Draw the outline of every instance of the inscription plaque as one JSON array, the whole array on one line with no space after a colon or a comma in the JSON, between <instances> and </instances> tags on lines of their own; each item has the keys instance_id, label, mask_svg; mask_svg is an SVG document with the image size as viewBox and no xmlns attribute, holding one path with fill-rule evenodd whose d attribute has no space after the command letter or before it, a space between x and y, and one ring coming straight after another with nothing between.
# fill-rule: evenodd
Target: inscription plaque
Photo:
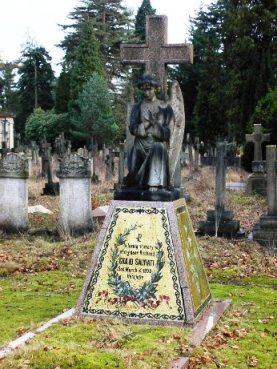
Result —
<instances>
[{"instance_id":1,"label":"inscription plaque","mask_svg":"<svg viewBox=\"0 0 277 369\"><path fill-rule=\"evenodd\" d=\"M108 229L103 248L98 260L95 272L92 277L84 300L83 313L117 316L128 318L175 320L184 321L184 312L174 256L167 215L165 209L153 208L144 209L138 208L122 208L118 207L115 210Z\"/></svg>"},{"instance_id":2,"label":"inscription plaque","mask_svg":"<svg viewBox=\"0 0 277 369\"><path fill-rule=\"evenodd\" d=\"M110 317L119 318L129 321L152 324L175 325L194 324L211 298L208 282L197 246L191 223L184 198L173 202L155 202L113 201L110 207L101 231L93 257L91 267L89 271L75 313L99 318Z\"/></svg>"}]
</instances>

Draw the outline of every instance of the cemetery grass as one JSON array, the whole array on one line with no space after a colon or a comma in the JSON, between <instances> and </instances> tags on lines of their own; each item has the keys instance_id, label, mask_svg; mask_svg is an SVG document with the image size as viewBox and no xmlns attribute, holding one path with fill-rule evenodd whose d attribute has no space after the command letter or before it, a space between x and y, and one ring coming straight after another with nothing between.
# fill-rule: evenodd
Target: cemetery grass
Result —
<instances>
[{"instance_id":1,"label":"cemetery grass","mask_svg":"<svg viewBox=\"0 0 277 369\"><path fill-rule=\"evenodd\" d=\"M255 368L272 369L277 366L276 356L276 257L255 242L242 239L226 239L203 236L198 236L198 242L209 279L213 298L232 298L232 305L215 328L199 347L192 347L187 341L189 329L127 324L116 320L102 321L73 317L53 326L39 335L4 359L0 360L0 368L43 369L130 368L135 369L144 368L159 369L168 368L173 359L180 356L191 356L190 368ZM61 240L53 230L56 226L59 206L57 197L41 196L43 181L38 179L30 179L29 205L41 204L51 210L53 214L31 214L30 219L34 234L16 236L0 235L0 333L0 346L33 329L76 304L90 262L98 231L83 237L75 238L63 236ZM184 184L190 195L188 205L194 227L197 228L197 222L206 218L206 210L214 207L214 190L213 169L203 168L197 173L191 174L184 170ZM235 219L239 219L244 230L248 233L266 208L266 201L258 196L251 197L232 191L227 191L226 207L234 211ZM111 200L110 184L102 184L97 186L93 185L93 207L106 204ZM227 181L239 181L245 179L247 173L227 170Z\"/></svg>"}]
</instances>

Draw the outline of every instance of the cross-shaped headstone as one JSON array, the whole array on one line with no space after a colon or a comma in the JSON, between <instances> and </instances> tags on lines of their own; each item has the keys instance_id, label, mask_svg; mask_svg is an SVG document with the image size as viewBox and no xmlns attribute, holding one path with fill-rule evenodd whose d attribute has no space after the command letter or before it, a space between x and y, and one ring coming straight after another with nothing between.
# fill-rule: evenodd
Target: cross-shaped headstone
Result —
<instances>
[{"instance_id":1,"label":"cross-shaped headstone","mask_svg":"<svg viewBox=\"0 0 277 369\"><path fill-rule=\"evenodd\" d=\"M176 45L167 44L167 16L151 15L146 16L146 44L121 44L121 61L125 64L145 64L145 73L155 74L161 85L164 89L165 83L165 65L170 64L193 63L193 48L191 44L174 44Z\"/></svg>"},{"instance_id":2,"label":"cross-shaped headstone","mask_svg":"<svg viewBox=\"0 0 277 369\"><path fill-rule=\"evenodd\" d=\"M262 143L265 142L270 141L270 134L263 134L261 130L262 130L262 125L260 124L254 124L254 132L251 134L245 134L246 142L253 142L254 144L254 161L262 161Z\"/></svg>"}]
</instances>

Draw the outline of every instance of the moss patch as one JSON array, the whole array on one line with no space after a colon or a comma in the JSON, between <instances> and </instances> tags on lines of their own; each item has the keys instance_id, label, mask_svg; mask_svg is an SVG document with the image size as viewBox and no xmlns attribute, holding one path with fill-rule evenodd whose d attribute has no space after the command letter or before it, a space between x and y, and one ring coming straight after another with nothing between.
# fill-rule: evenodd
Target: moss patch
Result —
<instances>
[{"instance_id":1,"label":"moss patch","mask_svg":"<svg viewBox=\"0 0 277 369\"><path fill-rule=\"evenodd\" d=\"M83 282L83 278L74 276L58 271L52 272L43 272L36 275L27 275L22 278L22 274L12 278L3 278L0 282L1 295L0 304L0 329L1 333L0 338L0 344L3 344L37 325L37 324L50 319L59 314L65 309L73 307L76 303Z\"/></svg>"}]
</instances>

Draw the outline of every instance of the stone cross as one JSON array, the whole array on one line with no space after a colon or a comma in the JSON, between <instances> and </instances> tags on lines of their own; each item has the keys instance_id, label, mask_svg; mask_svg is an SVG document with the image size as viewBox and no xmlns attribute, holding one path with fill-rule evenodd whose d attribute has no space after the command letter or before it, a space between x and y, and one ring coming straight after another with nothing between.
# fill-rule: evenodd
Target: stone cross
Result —
<instances>
[{"instance_id":1,"label":"stone cross","mask_svg":"<svg viewBox=\"0 0 277 369\"><path fill-rule=\"evenodd\" d=\"M170 64L193 63L193 48L191 44L174 44L176 45L167 44L167 16L151 15L146 16L146 44L121 44L121 61L125 64L145 64L145 73L155 74L164 89L165 83L165 65Z\"/></svg>"},{"instance_id":2,"label":"stone cross","mask_svg":"<svg viewBox=\"0 0 277 369\"><path fill-rule=\"evenodd\" d=\"M246 142L253 142L254 144L254 161L262 161L262 143L270 140L270 134L263 134L261 130L262 129L262 125L260 124L254 124L254 132L251 134L246 134L245 137L246 138Z\"/></svg>"}]
</instances>

